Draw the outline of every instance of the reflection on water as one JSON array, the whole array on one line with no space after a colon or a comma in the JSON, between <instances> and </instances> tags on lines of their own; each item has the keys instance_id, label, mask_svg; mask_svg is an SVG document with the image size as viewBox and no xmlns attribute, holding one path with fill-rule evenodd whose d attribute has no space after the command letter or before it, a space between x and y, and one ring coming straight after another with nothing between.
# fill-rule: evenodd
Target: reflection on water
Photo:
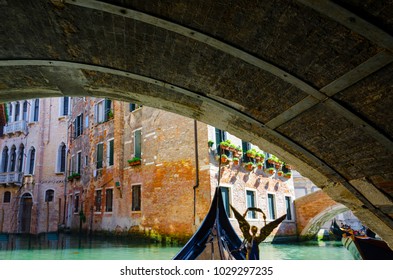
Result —
<instances>
[{"instance_id":1,"label":"reflection on water","mask_svg":"<svg viewBox=\"0 0 393 280\"><path fill-rule=\"evenodd\" d=\"M286 244L278 244L264 243L260 245L260 258L267 260L353 260L351 253L343 247L341 241L330 241L326 242L322 241L309 241L307 242L296 243Z\"/></svg>"},{"instance_id":2,"label":"reflection on water","mask_svg":"<svg viewBox=\"0 0 393 280\"><path fill-rule=\"evenodd\" d=\"M73 236L65 234L46 234L37 236L3 235L0 235L0 260L170 260L176 255L181 248L180 246L167 246L152 242L121 238L95 237L92 238ZM336 260L353 259L351 255L341 244L341 242L316 242L312 242L285 244L276 244L264 243L260 244L261 259L270 260L288 260L292 259L303 260Z\"/></svg>"}]
</instances>

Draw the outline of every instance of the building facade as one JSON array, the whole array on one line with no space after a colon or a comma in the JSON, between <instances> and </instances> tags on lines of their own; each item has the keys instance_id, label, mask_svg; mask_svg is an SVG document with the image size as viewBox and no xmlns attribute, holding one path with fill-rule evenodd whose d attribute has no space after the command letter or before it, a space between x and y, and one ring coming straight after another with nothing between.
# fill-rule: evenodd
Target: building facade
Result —
<instances>
[{"instance_id":1,"label":"building facade","mask_svg":"<svg viewBox=\"0 0 393 280\"><path fill-rule=\"evenodd\" d=\"M1 156L0 169L0 232L19 233L31 233L35 234L43 232L56 231L63 217L61 210L64 205L64 183L66 162L67 122L70 109L68 96L61 98L56 98L25 100L6 104L7 120L0 141Z\"/></svg>"},{"instance_id":2,"label":"building facade","mask_svg":"<svg viewBox=\"0 0 393 280\"><path fill-rule=\"evenodd\" d=\"M296 237L296 230L293 209L294 192L292 178L287 178L290 171L282 172L282 166L275 168L273 164L268 163L269 154L264 153L250 143L244 142L226 132L188 118L160 110L117 101L112 101L101 98L84 98L74 102L70 122L72 129L69 145L70 149L69 174L77 174L78 179L69 179L67 186L67 227L92 232L105 231L119 234L138 233L171 237L177 239L188 239L203 220L209 208L215 188L218 184L222 187L229 218L240 234L237 222L229 209L229 203L242 213L249 207L260 207L266 214L266 223L288 212L288 218L276 231L276 236L287 237ZM235 164L233 160L235 152L220 149L219 143L229 139L233 145L244 148L240 158L240 164ZM262 227L265 222L262 215L256 212L251 212L248 217L251 224ZM263 154L266 159L259 165L254 156L246 157L246 149L255 150ZM220 164L218 160L221 153L230 159L227 164ZM248 170L245 162L252 162L254 167ZM222 171L218 182L218 169Z\"/></svg>"},{"instance_id":3,"label":"building facade","mask_svg":"<svg viewBox=\"0 0 393 280\"><path fill-rule=\"evenodd\" d=\"M58 227L83 232L107 232L115 234L139 234L183 240L187 240L200 225L208 211L216 187L220 186L229 218L236 231L241 234L236 220L228 205L233 205L241 214L249 207L259 207L265 214L250 210L247 216L248 221L259 228L286 213L288 218L273 232L272 238L296 238L296 230L293 205L295 194L290 168L276 158L257 147L226 132L200 122L161 110L103 98L57 98L28 101L26 114L23 101L7 104L9 116L1 142L3 178L8 176L21 176L17 183L4 178L0 188L2 199L1 208L3 214L1 232L26 232L26 216L30 218L29 233L55 231ZM18 154L23 154L24 161L20 163L10 158L18 158ZM15 219L7 219L9 213L13 213ZM9 132L16 129L24 128L26 130Z\"/></svg>"}]
</instances>

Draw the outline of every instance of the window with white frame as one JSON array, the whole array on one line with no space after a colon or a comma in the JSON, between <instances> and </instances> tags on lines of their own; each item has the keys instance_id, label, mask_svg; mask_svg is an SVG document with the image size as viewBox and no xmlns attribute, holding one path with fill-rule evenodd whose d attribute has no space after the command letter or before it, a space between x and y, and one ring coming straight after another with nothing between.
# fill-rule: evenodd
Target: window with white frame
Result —
<instances>
[{"instance_id":1,"label":"window with white frame","mask_svg":"<svg viewBox=\"0 0 393 280\"><path fill-rule=\"evenodd\" d=\"M24 157L24 146L25 145L21 144L18 151L17 168L17 172L21 172L23 171Z\"/></svg>"},{"instance_id":2,"label":"window with white frame","mask_svg":"<svg viewBox=\"0 0 393 280\"><path fill-rule=\"evenodd\" d=\"M29 162L28 169L28 174L29 174L33 175L34 173L35 163L36 151L34 147L32 147L29 152L28 157L28 164Z\"/></svg>"},{"instance_id":3,"label":"window with white frame","mask_svg":"<svg viewBox=\"0 0 393 280\"><path fill-rule=\"evenodd\" d=\"M256 195L255 191L251 190L246 190L246 200L247 208L252 208L256 207L255 198L256 200ZM256 211L248 211L247 216L247 218L251 219L255 219L257 218L256 213Z\"/></svg>"},{"instance_id":4,"label":"window with white frame","mask_svg":"<svg viewBox=\"0 0 393 280\"><path fill-rule=\"evenodd\" d=\"M2 157L1 171L4 172L8 172L8 163L9 159L8 148L7 146L3 148Z\"/></svg>"},{"instance_id":5,"label":"window with white frame","mask_svg":"<svg viewBox=\"0 0 393 280\"><path fill-rule=\"evenodd\" d=\"M229 187L225 187L221 186L220 188L222 197L223 204L227 215L229 217L231 217L230 202L231 196L230 192L230 188Z\"/></svg>"},{"instance_id":6,"label":"window with white frame","mask_svg":"<svg viewBox=\"0 0 393 280\"><path fill-rule=\"evenodd\" d=\"M96 168L99 169L103 168L103 143L98 143L96 147Z\"/></svg>"},{"instance_id":7,"label":"window with white frame","mask_svg":"<svg viewBox=\"0 0 393 280\"><path fill-rule=\"evenodd\" d=\"M134 156L140 158L141 158L141 141L142 143L141 134L141 129L134 131Z\"/></svg>"},{"instance_id":8,"label":"window with white frame","mask_svg":"<svg viewBox=\"0 0 393 280\"><path fill-rule=\"evenodd\" d=\"M132 188L132 211L141 211L141 185L133 185Z\"/></svg>"},{"instance_id":9,"label":"window with white frame","mask_svg":"<svg viewBox=\"0 0 393 280\"><path fill-rule=\"evenodd\" d=\"M112 101L108 99L105 99L98 102L95 107L96 122L99 123L101 123L107 121L113 113L112 108Z\"/></svg>"},{"instance_id":10,"label":"window with white frame","mask_svg":"<svg viewBox=\"0 0 393 280\"><path fill-rule=\"evenodd\" d=\"M17 158L16 153L16 147L13 145L11 149L10 158L10 172L15 172Z\"/></svg>"},{"instance_id":11,"label":"window with white frame","mask_svg":"<svg viewBox=\"0 0 393 280\"><path fill-rule=\"evenodd\" d=\"M108 166L113 166L114 164L114 139L110 139L108 142L107 153L108 162Z\"/></svg>"},{"instance_id":12,"label":"window with white frame","mask_svg":"<svg viewBox=\"0 0 393 280\"><path fill-rule=\"evenodd\" d=\"M81 174L82 157L82 153L80 150L78 153L77 151L76 164L76 173Z\"/></svg>"},{"instance_id":13,"label":"window with white frame","mask_svg":"<svg viewBox=\"0 0 393 280\"><path fill-rule=\"evenodd\" d=\"M28 102L26 101L23 102L22 116L22 120L27 121L28 119Z\"/></svg>"},{"instance_id":14,"label":"window with white frame","mask_svg":"<svg viewBox=\"0 0 393 280\"><path fill-rule=\"evenodd\" d=\"M286 213L287 214L286 219L287 220L293 220L292 207L292 197L288 196L285 196Z\"/></svg>"},{"instance_id":15,"label":"window with white frame","mask_svg":"<svg viewBox=\"0 0 393 280\"><path fill-rule=\"evenodd\" d=\"M79 211L79 193L77 193L76 195L75 193L74 200L74 213L78 213Z\"/></svg>"},{"instance_id":16,"label":"window with white frame","mask_svg":"<svg viewBox=\"0 0 393 280\"><path fill-rule=\"evenodd\" d=\"M270 193L269 192L267 196L268 202L268 216L270 220L275 220L276 218L276 208L275 195Z\"/></svg>"},{"instance_id":17,"label":"window with white frame","mask_svg":"<svg viewBox=\"0 0 393 280\"><path fill-rule=\"evenodd\" d=\"M105 212L112 212L113 210L113 189L106 189L105 194Z\"/></svg>"},{"instance_id":18,"label":"window with white frame","mask_svg":"<svg viewBox=\"0 0 393 280\"><path fill-rule=\"evenodd\" d=\"M16 102L15 107L15 112L14 119L15 123L17 121L19 121L20 113L20 103L18 102Z\"/></svg>"},{"instance_id":19,"label":"window with white frame","mask_svg":"<svg viewBox=\"0 0 393 280\"><path fill-rule=\"evenodd\" d=\"M61 97L60 100L59 104L60 110L60 116L66 116L70 114L70 97Z\"/></svg>"},{"instance_id":20,"label":"window with white frame","mask_svg":"<svg viewBox=\"0 0 393 280\"><path fill-rule=\"evenodd\" d=\"M70 165L69 170L70 174L74 173L76 169L74 168L76 167L75 162L75 155L72 155L70 161Z\"/></svg>"},{"instance_id":21,"label":"window with white frame","mask_svg":"<svg viewBox=\"0 0 393 280\"><path fill-rule=\"evenodd\" d=\"M58 157L57 155L58 161L56 162L58 162L56 170L56 172L60 173L64 173L65 172L66 164L66 145L63 143L61 143L58 149Z\"/></svg>"},{"instance_id":22,"label":"window with white frame","mask_svg":"<svg viewBox=\"0 0 393 280\"><path fill-rule=\"evenodd\" d=\"M74 123L74 138L76 138L81 135L83 134L83 113L81 114L75 118Z\"/></svg>"},{"instance_id":23,"label":"window with white frame","mask_svg":"<svg viewBox=\"0 0 393 280\"><path fill-rule=\"evenodd\" d=\"M39 105L40 107L39 103L40 101L39 99L35 99L33 102L32 119L33 122L37 122L39 119Z\"/></svg>"},{"instance_id":24,"label":"window with white frame","mask_svg":"<svg viewBox=\"0 0 393 280\"><path fill-rule=\"evenodd\" d=\"M94 211L97 212L101 212L102 193L102 190L96 190L95 192L95 196Z\"/></svg>"}]
</instances>

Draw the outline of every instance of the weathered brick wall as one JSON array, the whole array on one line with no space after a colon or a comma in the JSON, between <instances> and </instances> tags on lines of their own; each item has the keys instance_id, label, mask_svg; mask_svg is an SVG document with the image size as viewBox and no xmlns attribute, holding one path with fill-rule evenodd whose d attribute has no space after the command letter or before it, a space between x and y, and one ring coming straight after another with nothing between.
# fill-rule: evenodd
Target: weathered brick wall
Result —
<instances>
[{"instance_id":1,"label":"weathered brick wall","mask_svg":"<svg viewBox=\"0 0 393 280\"><path fill-rule=\"evenodd\" d=\"M321 191L317 191L302 197L295 200L296 215L297 223L297 231L299 235L303 230L309 223L312 219L316 217L327 209L333 210L339 204L330 198L325 192ZM336 215L334 211L330 211L332 216ZM341 212L345 210L343 209Z\"/></svg>"}]
</instances>

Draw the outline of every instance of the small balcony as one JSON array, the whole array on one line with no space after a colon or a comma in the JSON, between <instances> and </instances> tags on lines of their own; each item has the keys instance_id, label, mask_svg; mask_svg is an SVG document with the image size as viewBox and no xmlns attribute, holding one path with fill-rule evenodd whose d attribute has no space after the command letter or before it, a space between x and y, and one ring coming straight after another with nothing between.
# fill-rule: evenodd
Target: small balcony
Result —
<instances>
[{"instance_id":1,"label":"small balcony","mask_svg":"<svg viewBox=\"0 0 393 280\"><path fill-rule=\"evenodd\" d=\"M7 123L4 128L4 134L11 134L20 133L27 134L27 123L25 120L21 120L15 122Z\"/></svg>"},{"instance_id":2,"label":"small balcony","mask_svg":"<svg viewBox=\"0 0 393 280\"><path fill-rule=\"evenodd\" d=\"M18 185L22 185L23 176L23 172L9 172L5 173L0 173L0 184L4 184L11 185L11 184Z\"/></svg>"}]
</instances>

